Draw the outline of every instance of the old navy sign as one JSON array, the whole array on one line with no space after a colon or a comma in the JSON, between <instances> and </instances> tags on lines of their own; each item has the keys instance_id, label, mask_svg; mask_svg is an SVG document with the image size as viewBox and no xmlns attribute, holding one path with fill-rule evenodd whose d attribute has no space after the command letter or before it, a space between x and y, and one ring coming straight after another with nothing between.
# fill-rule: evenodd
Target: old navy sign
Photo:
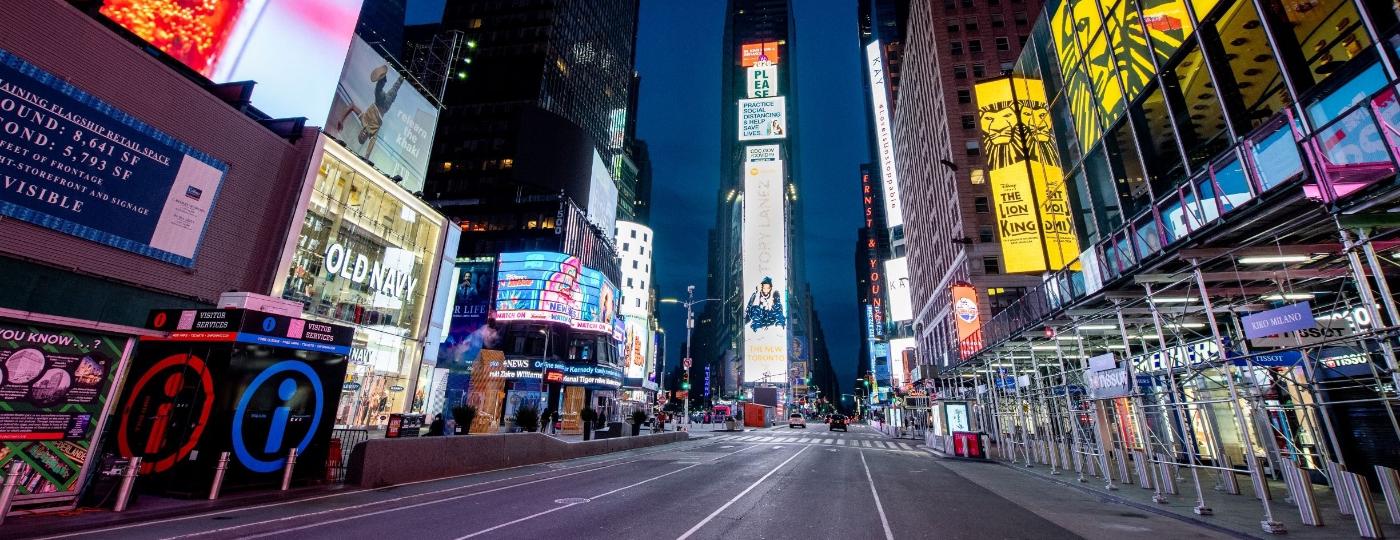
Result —
<instances>
[{"instance_id":1,"label":"old navy sign","mask_svg":"<svg viewBox=\"0 0 1400 540\"><path fill-rule=\"evenodd\" d=\"M1302 302L1254 314L1243 316L1242 321L1246 338L1255 339L1291 331L1310 329L1317 326L1308 302Z\"/></svg>"}]
</instances>

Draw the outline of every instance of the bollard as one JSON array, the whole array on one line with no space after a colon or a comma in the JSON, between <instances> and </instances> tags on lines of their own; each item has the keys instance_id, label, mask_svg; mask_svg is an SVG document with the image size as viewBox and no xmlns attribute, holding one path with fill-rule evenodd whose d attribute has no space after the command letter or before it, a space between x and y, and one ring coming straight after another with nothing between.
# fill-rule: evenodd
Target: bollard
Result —
<instances>
[{"instance_id":1,"label":"bollard","mask_svg":"<svg viewBox=\"0 0 1400 540\"><path fill-rule=\"evenodd\" d=\"M1158 453L1158 480L1162 493L1173 495L1178 495L1178 490L1176 480L1173 475L1172 468L1173 464L1167 461L1167 455ZM1157 502L1166 503L1165 499Z\"/></svg>"},{"instance_id":2,"label":"bollard","mask_svg":"<svg viewBox=\"0 0 1400 540\"><path fill-rule=\"evenodd\" d=\"M0 490L0 524L4 524L3 523L10 510L20 479L26 466L22 461L15 459L11 463L5 476L3 486Z\"/></svg>"},{"instance_id":3,"label":"bollard","mask_svg":"<svg viewBox=\"0 0 1400 540\"><path fill-rule=\"evenodd\" d=\"M1311 480L1306 471L1295 464L1290 460L1284 460L1284 467L1285 477L1291 490L1293 498L1299 509L1301 521L1306 525L1315 526L1322 526L1323 522L1319 512Z\"/></svg>"},{"instance_id":4,"label":"bollard","mask_svg":"<svg viewBox=\"0 0 1400 540\"><path fill-rule=\"evenodd\" d=\"M123 472L114 508L114 512L122 512L127 508L134 484L139 472L141 465L142 457L138 456L130 458L126 468Z\"/></svg>"},{"instance_id":5,"label":"bollard","mask_svg":"<svg viewBox=\"0 0 1400 540\"><path fill-rule=\"evenodd\" d=\"M1347 489L1344 483L1340 480L1342 473L1346 472L1345 466L1331 461L1326 462L1327 474L1331 489L1336 497L1340 513L1348 516L1352 515L1352 511L1353 505Z\"/></svg>"},{"instance_id":6,"label":"bollard","mask_svg":"<svg viewBox=\"0 0 1400 540\"><path fill-rule=\"evenodd\" d=\"M285 463L281 489L282 491L286 491L290 489L293 472L297 458L297 448L290 448L289 452L286 464Z\"/></svg>"},{"instance_id":7,"label":"bollard","mask_svg":"<svg viewBox=\"0 0 1400 540\"><path fill-rule=\"evenodd\" d=\"M1373 465L1382 488L1384 498L1392 524L1400 524L1400 471L1379 465Z\"/></svg>"},{"instance_id":8,"label":"bollard","mask_svg":"<svg viewBox=\"0 0 1400 540\"><path fill-rule=\"evenodd\" d=\"M224 476L226 472L230 458L230 453L226 451L221 453L220 457L217 463L215 473L208 498L210 500L216 500L219 495Z\"/></svg>"},{"instance_id":9,"label":"bollard","mask_svg":"<svg viewBox=\"0 0 1400 540\"><path fill-rule=\"evenodd\" d=\"M1151 478L1149 471L1150 465L1144 451L1135 450L1130 453L1134 462L1134 467L1137 477L1139 486L1144 489L1153 490Z\"/></svg>"}]
</instances>

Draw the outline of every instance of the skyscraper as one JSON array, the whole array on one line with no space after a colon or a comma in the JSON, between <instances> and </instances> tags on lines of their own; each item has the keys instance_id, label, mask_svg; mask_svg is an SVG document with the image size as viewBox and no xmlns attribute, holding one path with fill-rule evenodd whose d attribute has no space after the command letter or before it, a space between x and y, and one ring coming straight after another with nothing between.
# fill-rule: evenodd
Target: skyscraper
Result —
<instances>
[{"instance_id":1,"label":"skyscraper","mask_svg":"<svg viewBox=\"0 0 1400 540\"><path fill-rule=\"evenodd\" d=\"M791 387L796 380L805 380L810 348L805 345L811 333L810 302L802 272L801 222L798 195L796 98L794 90L794 29L789 0L731 0L727 6L721 68L721 160L719 202L710 248L710 295L721 300L707 306L702 340L697 341L698 364L719 362L712 369L724 369L727 396L760 383ZM789 371L790 363L802 370Z\"/></svg>"},{"instance_id":2,"label":"skyscraper","mask_svg":"<svg viewBox=\"0 0 1400 540\"><path fill-rule=\"evenodd\" d=\"M912 331L918 342L919 363L945 365L956 361L953 286L967 284L976 290L975 306L962 305L958 316L980 321L990 318L1041 281L1037 276L1007 274L1007 261L1002 260L986 168L986 159L972 95L973 83L1008 72L1029 37L1031 20L1041 7L1039 0L946 0L942 2L914 2L910 10L902 59L899 106L893 113L894 168L899 178L911 287Z\"/></svg>"}]
</instances>

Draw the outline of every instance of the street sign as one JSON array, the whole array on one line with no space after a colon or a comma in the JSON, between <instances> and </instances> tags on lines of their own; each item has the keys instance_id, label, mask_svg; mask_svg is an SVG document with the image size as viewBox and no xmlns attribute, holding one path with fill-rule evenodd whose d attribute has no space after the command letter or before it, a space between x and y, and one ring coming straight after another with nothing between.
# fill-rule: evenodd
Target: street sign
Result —
<instances>
[{"instance_id":1,"label":"street sign","mask_svg":"<svg viewBox=\"0 0 1400 540\"><path fill-rule=\"evenodd\" d=\"M692 359L687 357L683 359L683 368L687 370L691 368L692 364Z\"/></svg>"}]
</instances>

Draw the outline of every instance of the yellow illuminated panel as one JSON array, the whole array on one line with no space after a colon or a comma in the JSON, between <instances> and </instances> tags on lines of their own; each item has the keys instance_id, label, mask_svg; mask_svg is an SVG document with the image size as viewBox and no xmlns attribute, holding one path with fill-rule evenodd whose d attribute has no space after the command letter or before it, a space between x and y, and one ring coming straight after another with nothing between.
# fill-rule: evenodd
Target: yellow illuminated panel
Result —
<instances>
[{"instance_id":1,"label":"yellow illuminated panel","mask_svg":"<svg viewBox=\"0 0 1400 540\"><path fill-rule=\"evenodd\" d=\"M1007 273L1034 273L1063 268L1078 255L1079 250L1072 224L1072 214L1055 143L1043 84L1038 80L1021 77L1007 77L977 84L974 90L979 108L979 121L987 154L988 174L992 189L1005 269Z\"/></svg>"},{"instance_id":2,"label":"yellow illuminated panel","mask_svg":"<svg viewBox=\"0 0 1400 540\"><path fill-rule=\"evenodd\" d=\"M1181 47L1186 38L1192 34L1193 26L1181 0L1141 0L1142 24L1151 40L1153 49L1159 61L1164 62Z\"/></svg>"},{"instance_id":3,"label":"yellow illuminated panel","mask_svg":"<svg viewBox=\"0 0 1400 540\"><path fill-rule=\"evenodd\" d=\"M1146 36L1137 11L1133 8L1131 0L1122 0L1105 13L1107 28L1118 70L1125 92L1124 100L1129 103L1138 96L1152 76L1154 71L1151 55Z\"/></svg>"}]
</instances>

